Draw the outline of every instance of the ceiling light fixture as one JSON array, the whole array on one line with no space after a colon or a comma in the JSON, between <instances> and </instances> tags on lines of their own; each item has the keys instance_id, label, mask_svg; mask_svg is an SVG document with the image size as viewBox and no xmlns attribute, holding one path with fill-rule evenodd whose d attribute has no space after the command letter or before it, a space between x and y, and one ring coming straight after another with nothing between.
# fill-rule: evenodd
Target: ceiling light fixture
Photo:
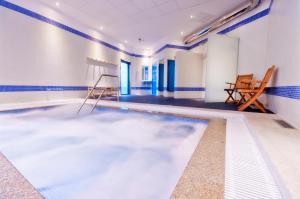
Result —
<instances>
[{"instance_id":1,"label":"ceiling light fixture","mask_svg":"<svg viewBox=\"0 0 300 199\"><path fill-rule=\"evenodd\" d=\"M60 3L58 1L54 4L58 7L60 6Z\"/></svg>"},{"instance_id":2,"label":"ceiling light fixture","mask_svg":"<svg viewBox=\"0 0 300 199\"><path fill-rule=\"evenodd\" d=\"M179 33L182 35L185 33L182 31Z\"/></svg>"},{"instance_id":3,"label":"ceiling light fixture","mask_svg":"<svg viewBox=\"0 0 300 199\"><path fill-rule=\"evenodd\" d=\"M102 26L100 26L100 30L103 30L105 28Z\"/></svg>"},{"instance_id":4,"label":"ceiling light fixture","mask_svg":"<svg viewBox=\"0 0 300 199\"><path fill-rule=\"evenodd\" d=\"M192 15L190 15L190 18L193 19L195 17Z\"/></svg>"}]
</instances>

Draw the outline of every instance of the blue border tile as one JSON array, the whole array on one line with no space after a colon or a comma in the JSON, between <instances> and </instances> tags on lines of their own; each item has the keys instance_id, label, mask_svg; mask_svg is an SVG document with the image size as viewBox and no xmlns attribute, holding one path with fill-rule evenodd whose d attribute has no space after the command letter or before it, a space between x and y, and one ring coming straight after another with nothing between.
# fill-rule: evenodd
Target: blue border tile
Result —
<instances>
[{"instance_id":1,"label":"blue border tile","mask_svg":"<svg viewBox=\"0 0 300 199\"><path fill-rule=\"evenodd\" d=\"M266 9L254 15L239 22L231 26L230 26L219 32L217 33L220 34L225 34L243 26L252 22L263 17L268 15L270 11L269 7L268 9Z\"/></svg>"},{"instance_id":2,"label":"blue border tile","mask_svg":"<svg viewBox=\"0 0 300 199\"><path fill-rule=\"evenodd\" d=\"M174 91L169 91L167 92L182 91L197 91L197 92L201 91L205 91L205 88L201 87L176 87L175 86ZM136 90L150 90L153 88L150 86L142 86L140 87L131 87L131 89ZM164 90L167 91L167 89L165 86Z\"/></svg>"},{"instance_id":3,"label":"blue border tile","mask_svg":"<svg viewBox=\"0 0 300 199\"><path fill-rule=\"evenodd\" d=\"M284 97L294 99L300 100L300 86L281 86L279 87L270 87L266 89L266 94L271 95Z\"/></svg>"},{"instance_id":4,"label":"blue border tile","mask_svg":"<svg viewBox=\"0 0 300 199\"><path fill-rule=\"evenodd\" d=\"M42 91L84 91L88 89L88 87L86 86L41 86L23 85L0 85L0 92L23 92Z\"/></svg>"},{"instance_id":5,"label":"blue border tile","mask_svg":"<svg viewBox=\"0 0 300 199\"><path fill-rule=\"evenodd\" d=\"M113 45L101 40L95 38L87 34L73 28L51 19L41 15L37 13L17 5L4 0L0 0L0 6L1 6L14 11L28 16L46 23L50 24L66 31L74 34L81 37L100 44L111 49L118 51L130 56L143 58L144 57L150 57L138 54L131 53L121 49Z\"/></svg>"},{"instance_id":6,"label":"blue border tile","mask_svg":"<svg viewBox=\"0 0 300 199\"><path fill-rule=\"evenodd\" d=\"M131 87L132 90L151 90L152 88L153 87L143 86L141 87Z\"/></svg>"},{"instance_id":7,"label":"blue border tile","mask_svg":"<svg viewBox=\"0 0 300 199\"><path fill-rule=\"evenodd\" d=\"M5 0L1 0L0 2L0 6L2 6L9 9L23 14L44 22L53 25L66 31L72 33L88 40L96 42L104 46L119 52L121 52L127 55L134 57L144 58L145 57L152 57L128 52L117 47L104 41L95 38L87 34L68 26L51 19L17 5L9 2ZM223 30L218 33L220 34L225 34L238 28L242 26L252 22L269 14L274 0L271 0L269 8L266 9L258 13L231 26L226 28ZM192 49L198 46L207 42L207 38L202 40L201 40L190 46L167 44L162 47L156 51L155 52L152 56L153 56L164 50L168 48L175 49L191 50Z\"/></svg>"},{"instance_id":8,"label":"blue border tile","mask_svg":"<svg viewBox=\"0 0 300 199\"><path fill-rule=\"evenodd\" d=\"M175 91L205 91L205 88L203 87L175 87Z\"/></svg>"},{"instance_id":9,"label":"blue border tile","mask_svg":"<svg viewBox=\"0 0 300 199\"><path fill-rule=\"evenodd\" d=\"M0 85L0 92L24 92L45 91L85 91L89 88L86 86L46 86L16 85ZM278 87L268 87L266 90L266 94L271 95L284 97L294 99L300 100L300 86L280 86ZM175 87L175 91L190 91L201 92L205 91L205 87ZM143 86L141 87L131 87L132 90L152 90L151 86ZM166 90L166 88L163 89Z\"/></svg>"},{"instance_id":10,"label":"blue border tile","mask_svg":"<svg viewBox=\"0 0 300 199\"><path fill-rule=\"evenodd\" d=\"M0 0L0 6L4 7L44 22L55 26L66 31L74 34L81 37L98 43L109 48L123 53L133 57L138 57L142 58L151 56L147 56L131 53L121 49L113 45L103 41L95 38L87 34L68 26L34 12L27 9L4 0ZM4 85L0 85L0 92L16 92L39 91L64 91L87 90L87 86L26 86ZM295 99L300 99L300 86L282 86L280 87L271 87L266 90L266 93L270 95L280 96ZM243 26L261 18L268 15L270 13L274 0L271 0L269 8L266 9L224 29L218 32L220 34L225 34ZM190 46L183 46L170 44L166 44L155 52L152 56L168 48L177 49L190 50L194 48L207 42L207 38L206 38ZM205 88L198 88L176 87L174 91L205 91ZM152 88L150 87L132 87L132 89L149 90Z\"/></svg>"}]
</instances>

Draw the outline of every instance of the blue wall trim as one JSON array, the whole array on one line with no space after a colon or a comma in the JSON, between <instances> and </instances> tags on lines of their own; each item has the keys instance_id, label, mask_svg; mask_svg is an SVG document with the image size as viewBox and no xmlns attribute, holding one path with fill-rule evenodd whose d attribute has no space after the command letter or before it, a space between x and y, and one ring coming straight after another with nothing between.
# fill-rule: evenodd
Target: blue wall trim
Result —
<instances>
[{"instance_id":1,"label":"blue wall trim","mask_svg":"<svg viewBox=\"0 0 300 199\"><path fill-rule=\"evenodd\" d=\"M175 91L205 91L205 88L203 87L175 87Z\"/></svg>"},{"instance_id":2,"label":"blue wall trim","mask_svg":"<svg viewBox=\"0 0 300 199\"><path fill-rule=\"evenodd\" d=\"M18 85L0 85L0 92L22 92L41 91L84 91L88 89L88 87L86 86L42 86Z\"/></svg>"},{"instance_id":3,"label":"blue wall trim","mask_svg":"<svg viewBox=\"0 0 300 199\"><path fill-rule=\"evenodd\" d=\"M104 41L95 38L87 34L68 26L39 14L17 5L9 2L5 0L1 0L0 2L0 6L2 6L9 9L23 14L36 19L55 26L66 31L74 34L81 37L98 43L104 46L119 52L121 52L130 56L135 57L143 58L148 57L152 57L128 52L117 47ZM273 0L271 0L269 8L266 9L254 15L235 24L231 26L226 28L218 33L221 34L225 34L234 30L242 26L268 15L270 13L272 5L273 5ZM207 42L207 38L202 40L201 40L190 46L175 45L171 44L167 44L160 48L156 51L154 52L153 56L168 48L173 49L191 50L192 49Z\"/></svg>"},{"instance_id":4,"label":"blue wall trim","mask_svg":"<svg viewBox=\"0 0 300 199\"><path fill-rule=\"evenodd\" d=\"M266 94L271 95L284 97L289 98L300 100L300 86L281 86L279 87L270 87L266 89Z\"/></svg>"},{"instance_id":5,"label":"blue wall trim","mask_svg":"<svg viewBox=\"0 0 300 199\"><path fill-rule=\"evenodd\" d=\"M86 86L33 86L27 85L29 86L21 85L0 85L0 92L23 92L44 91L85 91L89 88ZM300 100L300 86L282 86L278 87L268 87L266 90L266 94L271 95L285 97ZM175 91L190 91L201 92L205 91L205 87L175 87ZM131 87L132 90L150 90L153 88L150 86L144 86L140 87ZM163 89L166 90L166 88Z\"/></svg>"},{"instance_id":6,"label":"blue wall trim","mask_svg":"<svg viewBox=\"0 0 300 199\"><path fill-rule=\"evenodd\" d=\"M219 32L217 33L220 34L225 34L243 26L252 22L263 17L268 15L270 11L270 9L268 8L264 10L263 10L260 12L254 15L239 22L231 26L230 26Z\"/></svg>"},{"instance_id":7,"label":"blue wall trim","mask_svg":"<svg viewBox=\"0 0 300 199\"><path fill-rule=\"evenodd\" d=\"M41 15L37 13L17 5L4 0L0 0L0 6L4 7L6 8L17 12L23 14L41 21L50 24L66 31L74 34L81 37L100 44L111 49L118 51L133 57L150 57L138 54L131 53L121 49L113 45L101 40L95 38L87 34L73 28L51 19Z\"/></svg>"},{"instance_id":8,"label":"blue wall trim","mask_svg":"<svg viewBox=\"0 0 300 199\"><path fill-rule=\"evenodd\" d=\"M197 92L201 91L205 91L205 88L201 87L176 87L175 86L174 91L169 91L167 92L183 91L197 91ZM140 87L131 87L131 89L136 90L152 90L152 87L150 86L142 86ZM165 86L164 90L167 91L167 89Z\"/></svg>"},{"instance_id":9,"label":"blue wall trim","mask_svg":"<svg viewBox=\"0 0 300 199\"><path fill-rule=\"evenodd\" d=\"M147 56L142 55L128 52L117 47L104 41L95 38L87 34L68 26L34 12L22 7L9 2L5 0L0 0L0 6L1 6L36 19L55 26L66 31L74 34L81 37L100 44L109 48L128 55L134 57L138 57L142 58ZM68 91L87 90L87 86L26 86L4 85L0 85L0 92L14 92L37 91ZM280 96L295 99L300 99L300 86L282 86L280 87L271 87L267 89L266 93L270 95ZM266 9L224 29L217 33L221 34L225 34L252 22L266 16L270 13L274 0L271 0L269 8ZM183 46L170 44L166 44L155 52L152 56L168 48L176 49L189 50L194 48L207 42L207 38L202 40L201 40L190 46ZM206 88L186 88L176 87L175 90L178 91L204 91ZM149 90L152 87L130 87L133 89Z\"/></svg>"},{"instance_id":10,"label":"blue wall trim","mask_svg":"<svg viewBox=\"0 0 300 199\"><path fill-rule=\"evenodd\" d=\"M132 90L152 90L152 87L147 87L144 86L140 87L131 87Z\"/></svg>"},{"instance_id":11,"label":"blue wall trim","mask_svg":"<svg viewBox=\"0 0 300 199\"><path fill-rule=\"evenodd\" d=\"M225 34L234 30L250 23L268 15L270 13L272 5L274 0L271 0L270 4L268 8L257 13L239 22L228 27L223 30L218 32L218 34ZM154 55L162 51L167 48L182 49L186 50L190 50L200 45L204 44L209 40L206 38L195 43L190 46L183 46L167 44L155 52Z\"/></svg>"}]
</instances>

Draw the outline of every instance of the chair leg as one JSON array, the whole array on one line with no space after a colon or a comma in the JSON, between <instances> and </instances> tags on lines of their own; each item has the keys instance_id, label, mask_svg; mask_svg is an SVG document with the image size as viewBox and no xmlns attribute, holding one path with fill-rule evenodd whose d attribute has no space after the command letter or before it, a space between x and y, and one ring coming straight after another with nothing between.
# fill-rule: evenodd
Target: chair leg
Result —
<instances>
[{"instance_id":1,"label":"chair leg","mask_svg":"<svg viewBox=\"0 0 300 199\"><path fill-rule=\"evenodd\" d=\"M257 99L253 97L249 94L247 93L245 93L244 96L245 98L249 98L248 99L244 104L240 105L238 109L239 111L243 111L252 104L253 104L253 102Z\"/></svg>"},{"instance_id":2,"label":"chair leg","mask_svg":"<svg viewBox=\"0 0 300 199\"><path fill-rule=\"evenodd\" d=\"M241 111L243 111L252 104L253 104L264 113L266 113L267 112L263 104L257 99L259 95L254 95L247 93L245 93L245 97L248 98L248 101L240 106L239 106L238 110Z\"/></svg>"},{"instance_id":3,"label":"chair leg","mask_svg":"<svg viewBox=\"0 0 300 199\"><path fill-rule=\"evenodd\" d=\"M261 112L266 113L267 112L263 104L257 99L252 103L257 107L257 108L261 110ZM252 98L256 95L252 94L250 94L248 95L252 97L250 98Z\"/></svg>"},{"instance_id":4,"label":"chair leg","mask_svg":"<svg viewBox=\"0 0 300 199\"><path fill-rule=\"evenodd\" d=\"M241 93L239 91L239 93L241 97L239 101L238 100L237 105L241 104L243 101L246 101L245 96Z\"/></svg>"},{"instance_id":5,"label":"chair leg","mask_svg":"<svg viewBox=\"0 0 300 199\"><path fill-rule=\"evenodd\" d=\"M266 113L267 112L263 104L261 103L257 100L255 100L254 103L256 107L260 109L263 113Z\"/></svg>"},{"instance_id":6,"label":"chair leg","mask_svg":"<svg viewBox=\"0 0 300 199\"><path fill-rule=\"evenodd\" d=\"M229 95L225 102L226 103L230 103L232 100L234 103L235 100L232 95L233 95L234 91L229 91L227 90L228 95Z\"/></svg>"}]
</instances>

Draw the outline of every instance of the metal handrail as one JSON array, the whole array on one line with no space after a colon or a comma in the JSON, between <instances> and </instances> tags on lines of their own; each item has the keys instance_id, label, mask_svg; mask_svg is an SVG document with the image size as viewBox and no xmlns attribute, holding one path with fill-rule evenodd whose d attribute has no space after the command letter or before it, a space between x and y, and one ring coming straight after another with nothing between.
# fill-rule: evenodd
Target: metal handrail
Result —
<instances>
[{"instance_id":1,"label":"metal handrail","mask_svg":"<svg viewBox=\"0 0 300 199\"><path fill-rule=\"evenodd\" d=\"M79 114L86 102L90 96L94 91L99 83L103 77L108 77L119 78L119 76L107 74L102 74L94 85L93 87L88 94L83 103L80 107L78 111L77 110L77 114ZM93 111L101 97L103 93L103 91L100 96L98 98L95 105L94 105L92 110L91 112Z\"/></svg>"}]
</instances>

